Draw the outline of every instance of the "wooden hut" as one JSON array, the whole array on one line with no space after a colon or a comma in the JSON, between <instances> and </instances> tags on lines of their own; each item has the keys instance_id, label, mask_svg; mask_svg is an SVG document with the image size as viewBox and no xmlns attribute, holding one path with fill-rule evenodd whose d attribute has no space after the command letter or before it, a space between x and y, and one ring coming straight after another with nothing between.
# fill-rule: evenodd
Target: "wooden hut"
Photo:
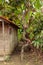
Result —
<instances>
[{"instance_id":1,"label":"wooden hut","mask_svg":"<svg viewBox=\"0 0 43 65\"><path fill-rule=\"evenodd\" d=\"M17 31L19 27L9 20L8 20L4 17L0 16L0 58L3 57L10 55L17 44Z\"/></svg>"}]
</instances>

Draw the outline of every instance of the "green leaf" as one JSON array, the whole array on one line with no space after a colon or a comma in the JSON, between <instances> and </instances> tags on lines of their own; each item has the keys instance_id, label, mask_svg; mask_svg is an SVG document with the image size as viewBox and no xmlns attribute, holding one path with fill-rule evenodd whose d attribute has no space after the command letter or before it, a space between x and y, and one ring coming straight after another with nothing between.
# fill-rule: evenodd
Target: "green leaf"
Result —
<instances>
[{"instance_id":1,"label":"green leaf","mask_svg":"<svg viewBox=\"0 0 43 65\"><path fill-rule=\"evenodd\" d=\"M35 8L38 9L42 6L41 5L40 0L37 0L34 4Z\"/></svg>"},{"instance_id":2,"label":"green leaf","mask_svg":"<svg viewBox=\"0 0 43 65\"><path fill-rule=\"evenodd\" d=\"M2 13L0 10L0 15L1 17Z\"/></svg>"},{"instance_id":3,"label":"green leaf","mask_svg":"<svg viewBox=\"0 0 43 65\"><path fill-rule=\"evenodd\" d=\"M5 1L6 0L0 0L0 4L3 4Z\"/></svg>"},{"instance_id":4,"label":"green leaf","mask_svg":"<svg viewBox=\"0 0 43 65\"><path fill-rule=\"evenodd\" d=\"M31 40L34 36L35 35L31 32L29 36Z\"/></svg>"}]
</instances>

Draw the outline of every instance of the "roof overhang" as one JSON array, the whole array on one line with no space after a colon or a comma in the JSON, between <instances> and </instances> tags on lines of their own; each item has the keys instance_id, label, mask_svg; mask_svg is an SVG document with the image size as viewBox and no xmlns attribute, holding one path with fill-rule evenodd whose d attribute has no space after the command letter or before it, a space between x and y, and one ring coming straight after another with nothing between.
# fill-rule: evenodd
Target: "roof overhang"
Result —
<instances>
[{"instance_id":1,"label":"roof overhang","mask_svg":"<svg viewBox=\"0 0 43 65\"><path fill-rule=\"evenodd\" d=\"M14 28L15 26L18 30L20 28L13 22L6 18L2 16L0 16L0 21L4 20L5 22L13 26Z\"/></svg>"}]
</instances>

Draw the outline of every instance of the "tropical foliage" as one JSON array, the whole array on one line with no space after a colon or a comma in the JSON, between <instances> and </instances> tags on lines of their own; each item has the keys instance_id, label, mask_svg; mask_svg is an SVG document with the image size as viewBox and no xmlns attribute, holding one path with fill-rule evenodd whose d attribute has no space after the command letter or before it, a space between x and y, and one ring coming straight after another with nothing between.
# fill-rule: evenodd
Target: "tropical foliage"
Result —
<instances>
[{"instance_id":1,"label":"tropical foliage","mask_svg":"<svg viewBox=\"0 0 43 65\"><path fill-rule=\"evenodd\" d=\"M20 28L18 31L18 39L20 40L22 36L23 28L23 26L26 26L27 27L26 32L30 33L29 34L29 36L28 34L29 38L33 41L32 42L34 45L35 46L38 48L41 47L43 47L43 12L41 11L41 7L43 7L43 2L40 0L0 0L0 16L4 16L9 19L13 22L17 24Z\"/></svg>"}]
</instances>

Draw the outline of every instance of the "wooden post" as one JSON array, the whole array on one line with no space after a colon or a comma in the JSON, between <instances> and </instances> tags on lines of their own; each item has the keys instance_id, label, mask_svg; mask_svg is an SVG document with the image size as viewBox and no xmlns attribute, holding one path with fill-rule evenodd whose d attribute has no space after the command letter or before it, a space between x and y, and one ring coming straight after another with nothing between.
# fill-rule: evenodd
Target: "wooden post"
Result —
<instances>
[{"instance_id":1,"label":"wooden post","mask_svg":"<svg viewBox=\"0 0 43 65\"><path fill-rule=\"evenodd\" d=\"M4 35L4 21L2 21L2 30L3 38L4 50L4 57L5 55L5 45L4 40L5 42Z\"/></svg>"},{"instance_id":2,"label":"wooden post","mask_svg":"<svg viewBox=\"0 0 43 65\"><path fill-rule=\"evenodd\" d=\"M4 21L2 21L2 29L3 37L4 39Z\"/></svg>"}]
</instances>

